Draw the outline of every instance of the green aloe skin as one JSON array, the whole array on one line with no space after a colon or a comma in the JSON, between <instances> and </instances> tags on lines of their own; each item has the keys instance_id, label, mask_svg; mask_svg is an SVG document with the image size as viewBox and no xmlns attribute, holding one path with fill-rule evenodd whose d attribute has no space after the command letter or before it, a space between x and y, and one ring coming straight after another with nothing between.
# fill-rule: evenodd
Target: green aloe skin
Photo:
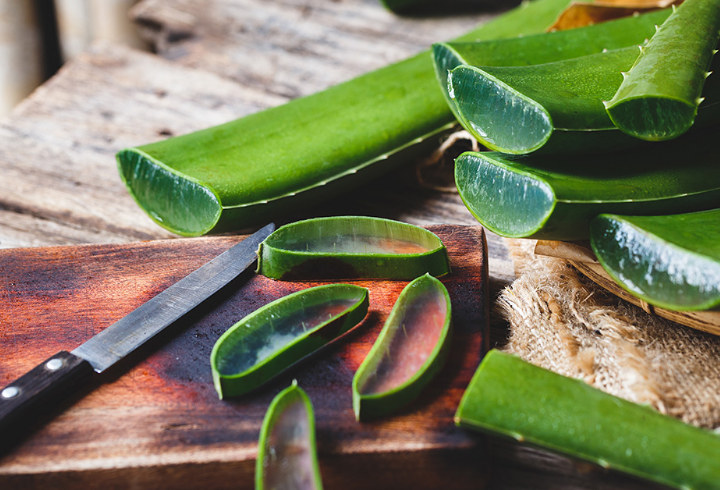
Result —
<instances>
[{"instance_id":1,"label":"green aloe skin","mask_svg":"<svg viewBox=\"0 0 720 490\"><path fill-rule=\"evenodd\" d=\"M436 76L451 110L464 127L489 146L493 148L493 141L486 141L490 132L473 123L472 114L477 113L477 106L486 105L495 107L512 101L492 98L490 93L486 93L493 86L477 87L478 92L473 92L472 82L478 74L469 67L524 67L556 62L591 55L598 55L605 51L635 46L654 33L656 24L661 23L670 15L670 9L624 18L576 29L524 36L509 39L491 40L480 42L457 42L441 43L433 45L433 54ZM531 132L515 132L511 142L504 144L511 150L517 151L538 145L537 140L533 143L524 141L532 137ZM461 87L451 89L448 83L448 73L460 66L465 66L454 78ZM617 83L622 80L617 72L619 68L609 68L605 76ZM510 104L505 110L504 117L518 116L512 110L521 110L520 106ZM461 100L469 111L467 115L457 107L456 100ZM637 50L628 55L630 64L637 57ZM495 130L500 131L507 128L498 120ZM533 123L547 125L546 118ZM559 72L564 74L564 65L558 65ZM470 90L467 94L460 95L460 89ZM606 119L603 126L613 127ZM524 127L530 126L531 121L525 120ZM496 117L500 116L492 110L487 111ZM605 110L597 104L596 111ZM576 79L582 72L574 74ZM506 140L509 135L502 135Z\"/></svg>"},{"instance_id":2,"label":"green aloe skin","mask_svg":"<svg viewBox=\"0 0 720 490\"><path fill-rule=\"evenodd\" d=\"M457 425L470 429L502 434L527 443L543 447L664 484L685 489L702 489L717 488L720 481L720 436L663 415L649 408L607 394L588 385L582 381L565 377L526 362L515 356L494 350L486 355L464 394L455 416Z\"/></svg>"},{"instance_id":3,"label":"green aloe skin","mask_svg":"<svg viewBox=\"0 0 720 490\"><path fill-rule=\"evenodd\" d=\"M715 208L720 200L720 170L710 138L706 137L684 138L657 144L645 151L577 156L514 156L493 152L476 153L466 152L456 159L455 180L460 196L470 212L486 227L500 235L519 238L524 237L563 240L588 239L590 221L599 214L652 215L687 212Z\"/></svg>"},{"instance_id":4,"label":"green aloe skin","mask_svg":"<svg viewBox=\"0 0 720 490\"><path fill-rule=\"evenodd\" d=\"M651 141L656 141L674 138L687 131L694 122L698 107L702 100L701 94L705 80L710 75L708 69L720 36L720 0L685 0L659 28L646 45L641 46L639 56L613 97L606 104L607 110L614 124L623 131L638 138Z\"/></svg>"},{"instance_id":5,"label":"green aloe skin","mask_svg":"<svg viewBox=\"0 0 720 490\"><path fill-rule=\"evenodd\" d=\"M427 272L435 276L441 276L451 272L446 247L436 235L422 228L409 224L385 219L355 216L317 218L295 222L279 228L262 243L259 250L258 272L270 278L288 280L367 278L409 280Z\"/></svg>"},{"instance_id":6,"label":"green aloe skin","mask_svg":"<svg viewBox=\"0 0 720 490\"><path fill-rule=\"evenodd\" d=\"M395 412L415 399L440 369L445 361L450 344L451 330L451 304L449 295L444 285L437 279L427 274L414 280L403 289L378 338L353 378L352 386L354 411L357 421L386 416Z\"/></svg>"},{"instance_id":7,"label":"green aloe skin","mask_svg":"<svg viewBox=\"0 0 720 490\"><path fill-rule=\"evenodd\" d=\"M358 286L343 284L331 284L302 290L274 301L249 314L227 330L215 343L210 358L214 384L221 399L244 394L262 385L297 362L314 353L355 326L366 316L368 308L368 290Z\"/></svg>"},{"instance_id":8,"label":"green aloe skin","mask_svg":"<svg viewBox=\"0 0 720 490\"><path fill-rule=\"evenodd\" d=\"M321 476L317 456L314 411L310 400L306 393L294 382L291 386L282 391L273 399L264 418L258 444L258 456L256 461L255 486L256 490L273 489L318 490L322 488Z\"/></svg>"},{"instance_id":9,"label":"green aloe skin","mask_svg":"<svg viewBox=\"0 0 720 490\"><path fill-rule=\"evenodd\" d=\"M437 144L436 136L453 126L454 120L434 77L430 52L426 51L411 58L367 74L313 95L215 127L119 152L117 156L120 175L139 206L160 225L177 234L191 236L246 228L292 209L323 200L378 176L399 164L424 155ZM466 40L502 38L545 31L570 0L537 0L520 6L460 38Z\"/></svg>"},{"instance_id":10,"label":"green aloe skin","mask_svg":"<svg viewBox=\"0 0 720 490\"><path fill-rule=\"evenodd\" d=\"M632 294L653 305L672 310L703 310L720 308L720 208L701 212L660 216L633 216L601 215L591 222L591 245L600 263L616 282Z\"/></svg>"}]
</instances>

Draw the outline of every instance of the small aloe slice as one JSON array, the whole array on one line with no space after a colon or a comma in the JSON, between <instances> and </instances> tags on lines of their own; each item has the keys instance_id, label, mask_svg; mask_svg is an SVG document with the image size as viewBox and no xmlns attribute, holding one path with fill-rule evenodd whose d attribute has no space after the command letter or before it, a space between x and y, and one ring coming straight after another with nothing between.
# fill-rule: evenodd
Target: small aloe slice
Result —
<instances>
[{"instance_id":1,"label":"small aloe slice","mask_svg":"<svg viewBox=\"0 0 720 490\"><path fill-rule=\"evenodd\" d=\"M515 356L493 350L487 354L471 381L456 412L456 424L466 428L497 433L593 462L607 468L612 468L679 488L716 488L720 479L720 436L660 414L648 407L635 404L602 392L579 380L568 378L530 364Z\"/></svg>"},{"instance_id":2,"label":"small aloe slice","mask_svg":"<svg viewBox=\"0 0 720 490\"><path fill-rule=\"evenodd\" d=\"M417 397L423 388L441 368L450 345L451 307L449 295L443 284L437 279L429 275L424 275L409 283L401 293L376 342L354 376L352 385L354 410L357 420L385 416L397 410Z\"/></svg>"},{"instance_id":3,"label":"small aloe slice","mask_svg":"<svg viewBox=\"0 0 720 490\"><path fill-rule=\"evenodd\" d=\"M433 54L436 76L451 109L459 120L461 116L448 89L448 73L460 65L480 67L499 66L526 66L553 62L600 53L604 50L612 50L639 44L655 32L655 25L664 21L670 14L670 8L658 11L575 29L530 35L506 39L490 40L478 42L456 42L440 43L433 45ZM461 120L466 129L470 123Z\"/></svg>"},{"instance_id":4,"label":"small aloe slice","mask_svg":"<svg viewBox=\"0 0 720 490\"><path fill-rule=\"evenodd\" d=\"M601 213L648 215L680 213L715 208L720 200L720 169L709 139L677 139L671 143L656 144L652 151L625 152L607 155L515 157L494 152L477 153L468 151L457 158L455 168L455 181L462 200L473 215L487 228L503 236L571 240L589 238L589 221Z\"/></svg>"},{"instance_id":5,"label":"small aloe slice","mask_svg":"<svg viewBox=\"0 0 720 490\"><path fill-rule=\"evenodd\" d=\"M361 321L365 317L368 307L368 290L362 287L344 284L330 284L307 289L285 296L262 307L245 317L226 331L217 341L211 353L211 364L214 383L220 398L238 396L256 388L297 362L339 337Z\"/></svg>"},{"instance_id":6,"label":"small aloe slice","mask_svg":"<svg viewBox=\"0 0 720 490\"><path fill-rule=\"evenodd\" d=\"M441 240L434 234L422 228L405 223L385 219L355 216L319 218L300 221L278 228L260 245L258 272L268 277L285 280L308 279L337 279L364 278L411 279L427 272L436 276L442 276L450 271L447 251Z\"/></svg>"},{"instance_id":7,"label":"small aloe slice","mask_svg":"<svg viewBox=\"0 0 720 490\"><path fill-rule=\"evenodd\" d=\"M660 216L633 216L601 215L591 222L591 244L600 263L616 282L629 292L651 304L672 310L703 310L720 308L720 208L701 212Z\"/></svg>"},{"instance_id":8,"label":"small aloe slice","mask_svg":"<svg viewBox=\"0 0 720 490\"><path fill-rule=\"evenodd\" d=\"M306 394L294 381L291 386L282 391L273 399L264 419L259 439L255 478L257 490L272 489L303 490L319 490L323 487L317 458L315 428L315 419L312 403Z\"/></svg>"},{"instance_id":9,"label":"small aloe slice","mask_svg":"<svg viewBox=\"0 0 720 490\"><path fill-rule=\"evenodd\" d=\"M435 81L430 52L426 51L408 59L366 74L318 93L211 128L121 151L117 155L119 173L136 202L158 224L175 233L190 236L245 228L298 207L318 202L377 177L395 166L426 154L437 142L432 138L453 126L454 120ZM510 11L466 34L460 39L471 40L509 37L544 31L571 0L535 0Z\"/></svg>"},{"instance_id":10,"label":"small aloe slice","mask_svg":"<svg viewBox=\"0 0 720 490\"><path fill-rule=\"evenodd\" d=\"M705 80L709 74L708 68L720 36L720 0L685 0L658 29L647 45L640 48L640 55L626 76L612 99L605 105L614 124L621 130L638 138L654 141L674 138L687 131L693 124L701 99L701 94Z\"/></svg>"}]
</instances>

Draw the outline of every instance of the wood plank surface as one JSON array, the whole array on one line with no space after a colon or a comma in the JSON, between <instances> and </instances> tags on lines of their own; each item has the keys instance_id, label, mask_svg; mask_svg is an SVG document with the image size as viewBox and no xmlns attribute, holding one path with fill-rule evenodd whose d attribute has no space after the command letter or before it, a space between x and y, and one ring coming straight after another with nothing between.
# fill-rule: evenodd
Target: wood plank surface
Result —
<instances>
[{"instance_id":1,"label":"wood plank surface","mask_svg":"<svg viewBox=\"0 0 720 490\"><path fill-rule=\"evenodd\" d=\"M368 423L355 422L350 391L352 376L371 347L405 281L352 281L370 289L370 312L366 319L341 341L252 394L233 400L219 400L212 383L208 356L217 338L234 322L275 298L319 283L275 281L249 272L159 339L104 378L105 382L63 411L0 460L0 487L55 485L58 479L69 478L75 486L132 485L193 489L200 481L208 488L252 488L256 444L262 419L272 397L295 378L313 400L317 419L318 448L323 475L329 487L366 488L370 484L388 488L401 481L425 488L438 488L445 472L452 471L457 477L452 486L462 488L485 477L483 469L471 460L481 460L482 447L477 439L453 425L453 413L487 343L487 259L484 252L484 237L481 227L436 226L430 228L447 244L453 273L443 279L453 303L453 336L448 364L414 404L396 416ZM0 381L3 386L58 350L73 348L237 241L234 236L113 245L12 249L0 252L0 269L4 271L0 289L4 305L0 317ZM369 472L358 480L362 466Z\"/></svg>"}]
</instances>

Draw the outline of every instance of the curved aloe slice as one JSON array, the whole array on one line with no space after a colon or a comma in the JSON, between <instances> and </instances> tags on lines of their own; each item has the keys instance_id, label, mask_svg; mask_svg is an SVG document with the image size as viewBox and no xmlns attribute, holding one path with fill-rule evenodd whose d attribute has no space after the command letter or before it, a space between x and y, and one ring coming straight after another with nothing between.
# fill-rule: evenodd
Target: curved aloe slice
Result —
<instances>
[{"instance_id":1,"label":"curved aloe slice","mask_svg":"<svg viewBox=\"0 0 720 490\"><path fill-rule=\"evenodd\" d=\"M674 138L687 131L693 124L701 97L702 88L708 75L708 68L720 35L720 0L685 0L658 29L647 45L642 47L640 56L627 74L614 96L606 105L611 119L619 129L638 138L654 141Z\"/></svg>"},{"instance_id":2,"label":"curved aloe slice","mask_svg":"<svg viewBox=\"0 0 720 490\"><path fill-rule=\"evenodd\" d=\"M247 227L288 210L330 197L390 170L393 166L427 153L434 136L451 127L455 122L435 82L430 52L426 52L307 97L212 128L119 152L117 156L120 175L137 203L158 224L175 233L189 236ZM537 0L523 5L463 36L465 40L507 37L544 31L570 0Z\"/></svg>"},{"instance_id":3,"label":"curved aloe slice","mask_svg":"<svg viewBox=\"0 0 720 490\"><path fill-rule=\"evenodd\" d=\"M420 227L386 219L352 216L304 220L280 227L260 245L258 272L268 277L282 280L311 279L385 278L392 279L411 279L427 272L436 276L442 276L450 271L447 251L441 240L434 234Z\"/></svg>"},{"instance_id":4,"label":"curved aloe slice","mask_svg":"<svg viewBox=\"0 0 720 490\"><path fill-rule=\"evenodd\" d=\"M409 283L401 293L377 340L353 378L353 406L357 420L383 416L393 412L416 398L422 389L440 369L445 359L450 342L451 306L447 290L440 281L429 275L424 275Z\"/></svg>"},{"instance_id":5,"label":"curved aloe slice","mask_svg":"<svg viewBox=\"0 0 720 490\"><path fill-rule=\"evenodd\" d=\"M454 42L433 44L433 57L436 75L450 108L459 120L462 116L448 90L448 75L450 71L461 65L481 67L496 66L526 66L547 63L600 53L604 50L610 50L637 45L655 32L655 25L663 22L670 14L670 9L629 17L581 28L502 39L477 42ZM467 120L460 120L464 127L468 128L469 124Z\"/></svg>"},{"instance_id":6,"label":"curved aloe slice","mask_svg":"<svg viewBox=\"0 0 720 490\"><path fill-rule=\"evenodd\" d=\"M314 411L310 400L306 393L294 382L291 386L282 391L273 399L264 419L259 439L255 478L257 490L270 489L318 490L323 487L317 458Z\"/></svg>"},{"instance_id":7,"label":"curved aloe slice","mask_svg":"<svg viewBox=\"0 0 720 490\"><path fill-rule=\"evenodd\" d=\"M262 307L245 317L226 331L217 341L211 353L211 364L214 383L220 398L238 396L258 387L293 364L316 351L346 332L365 317L368 307L368 290L362 287L344 284L332 284L307 289L285 296Z\"/></svg>"},{"instance_id":8,"label":"curved aloe slice","mask_svg":"<svg viewBox=\"0 0 720 490\"><path fill-rule=\"evenodd\" d=\"M591 244L600 263L616 282L629 292L651 304L672 310L697 310L716 309L720 307L720 209L693 213L659 216L631 216L601 215L591 222Z\"/></svg>"},{"instance_id":9,"label":"curved aloe slice","mask_svg":"<svg viewBox=\"0 0 720 490\"><path fill-rule=\"evenodd\" d=\"M568 378L530 364L515 356L492 350L486 356L472 379L456 413L456 424L470 429L494 432L594 462L606 468L612 468L679 488L716 488L720 479L720 437L716 434L688 425L643 406L612 396L594 388L579 380Z\"/></svg>"},{"instance_id":10,"label":"curved aloe slice","mask_svg":"<svg viewBox=\"0 0 720 490\"><path fill-rule=\"evenodd\" d=\"M514 157L493 152L480 153L466 152L456 159L455 178L460 196L471 213L485 226L494 232L509 237L529 237L564 240L583 239L589 237L589 220L602 213L649 215L678 213L714 208L720 200L720 169L710 140L681 139L670 143L654 145L652 151L616 153L611 155Z\"/></svg>"}]
</instances>

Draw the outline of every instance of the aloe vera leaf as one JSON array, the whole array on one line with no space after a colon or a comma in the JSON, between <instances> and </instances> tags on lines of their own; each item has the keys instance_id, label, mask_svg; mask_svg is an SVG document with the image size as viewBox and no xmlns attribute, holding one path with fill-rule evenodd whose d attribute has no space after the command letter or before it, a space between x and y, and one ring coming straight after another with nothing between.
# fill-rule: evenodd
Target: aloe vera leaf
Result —
<instances>
[{"instance_id":1,"label":"aloe vera leaf","mask_svg":"<svg viewBox=\"0 0 720 490\"><path fill-rule=\"evenodd\" d=\"M429 50L415 56L312 95L211 128L119 152L117 156L119 172L134 199L159 225L177 234L190 236L244 228L291 209L325 199L382 174L398 164L427 153L434 136L451 127L454 119L435 82ZM544 31L570 0L536 0L512 10L462 37L467 40L507 37Z\"/></svg>"},{"instance_id":2,"label":"aloe vera leaf","mask_svg":"<svg viewBox=\"0 0 720 490\"><path fill-rule=\"evenodd\" d=\"M280 392L272 401L264 418L259 438L255 477L255 489L260 490L268 489L319 490L323 487L317 457L314 410L308 396L294 381L291 386Z\"/></svg>"},{"instance_id":3,"label":"aloe vera leaf","mask_svg":"<svg viewBox=\"0 0 720 490\"><path fill-rule=\"evenodd\" d=\"M689 489L716 488L720 479L720 436L663 415L645 406L638 405L602 392L579 380L564 377L526 362L516 356L493 350L487 354L472 379L460 403L455 417L456 423L462 427L510 436L520 441L546 448L668 485Z\"/></svg>"},{"instance_id":4,"label":"aloe vera leaf","mask_svg":"<svg viewBox=\"0 0 720 490\"><path fill-rule=\"evenodd\" d=\"M473 42L454 42L433 44L433 55L436 77L442 89L450 108L458 119L462 117L448 91L448 73L460 65L479 66L525 66L552 62L599 53L605 50L610 50L637 45L655 32L655 25L663 22L670 14L671 8L601 23L581 28L502 39ZM468 121L460 121L465 127L469 126Z\"/></svg>"},{"instance_id":5,"label":"aloe vera leaf","mask_svg":"<svg viewBox=\"0 0 720 490\"><path fill-rule=\"evenodd\" d=\"M537 155L520 157L491 152L478 153L468 152L457 158L455 168L455 181L462 200L474 217L493 232L507 237L527 237L562 240L588 239L590 220L602 213L641 215L670 214L717 208L720 198L720 168L709 138L682 139L655 144L651 150L604 155L570 156Z\"/></svg>"},{"instance_id":6,"label":"aloe vera leaf","mask_svg":"<svg viewBox=\"0 0 720 490\"><path fill-rule=\"evenodd\" d=\"M295 222L281 227L274 232L261 244L259 251L258 272L268 277L281 280L369 278L378 279L412 279L427 272L435 276L441 276L451 272L446 247L436 235L422 228L409 224L385 219L355 216L317 218Z\"/></svg>"},{"instance_id":7,"label":"aloe vera leaf","mask_svg":"<svg viewBox=\"0 0 720 490\"><path fill-rule=\"evenodd\" d=\"M645 46L640 47L641 53L611 100L605 105L614 124L621 130L631 135L645 140L656 141L674 138L687 131L694 122L705 80L709 74L708 69L720 36L720 0L685 0L658 29L656 33Z\"/></svg>"},{"instance_id":8,"label":"aloe vera leaf","mask_svg":"<svg viewBox=\"0 0 720 490\"><path fill-rule=\"evenodd\" d=\"M591 244L599 261L611 277L627 291L653 305L672 310L703 310L720 308L720 209L699 212L659 216L633 216L601 215L592 221L590 227Z\"/></svg>"},{"instance_id":9,"label":"aloe vera leaf","mask_svg":"<svg viewBox=\"0 0 720 490\"><path fill-rule=\"evenodd\" d=\"M245 317L228 329L216 342L211 353L211 365L214 384L220 398L239 396L260 386L278 374L337 338L361 321L368 312L368 290L362 287L345 284L331 284L306 289L283 297L260 308Z\"/></svg>"},{"instance_id":10,"label":"aloe vera leaf","mask_svg":"<svg viewBox=\"0 0 720 490\"><path fill-rule=\"evenodd\" d=\"M424 387L440 369L446 358L451 336L451 304L449 294L444 286L438 279L426 274L409 283L400 294L378 338L353 378L352 386L354 411L357 420L380 417L393 413L416 398Z\"/></svg>"}]
</instances>

